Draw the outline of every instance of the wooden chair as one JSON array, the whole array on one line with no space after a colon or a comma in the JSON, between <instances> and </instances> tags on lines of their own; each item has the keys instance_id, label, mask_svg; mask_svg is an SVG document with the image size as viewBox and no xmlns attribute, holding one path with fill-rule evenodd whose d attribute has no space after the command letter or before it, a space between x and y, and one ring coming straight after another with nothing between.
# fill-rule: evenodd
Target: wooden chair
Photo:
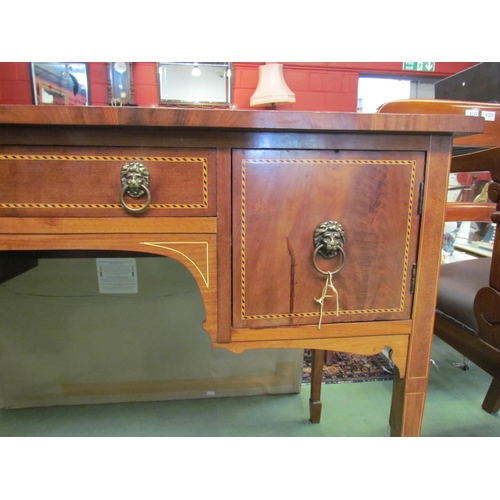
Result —
<instances>
[{"instance_id":1,"label":"wooden chair","mask_svg":"<svg viewBox=\"0 0 500 500\"><path fill-rule=\"evenodd\" d=\"M489 413L498 413L500 406L500 234L495 239L491 258L481 258L442 265L436 310L434 334L440 338L493 377L492 382L481 407ZM452 173L475 172L489 172L492 181L488 188L489 203L448 203L445 221L454 222L470 221L499 223L500 219L500 104L446 100L410 99L385 103L377 112L390 113L464 114L474 112L485 117L485 128L483 134L455 138L453 142L453 155L450 169Z\"/></svg>"},{"instance_id":2,"label":"wooden chair","mask_svg":"<svg viewBox=\"0 0 500 500\"><path fill-rule=\"evenodd\" d=\"M498 413L500 405L500 235L495 238L491 259L482 258L446 264L441 267L440 280L436 310L434 334L440 338L493 377L492 382L481 407L489 413ZM485 118L484 134L455 138L453 144L454 155L451 164L451 173L489 171L492 181L488 188L488 198L493 203L457 203L447 204L446 221L471 221L496 223L500 221L500 104L449 100L408 99L403 101L394 101L382 105L378 111L382 113L411 113L456 114L474 113Z\"/></svg>"},{"instance_id":3,"label":"wooden chair","mask_svg":"<svg viewBox=\"0 0 500 500\"><path fill-rule=\"evenodd\" d=\"M459 352L493 377L490 387L481 407L489 413L497 413L500 408L500 236L496 235L491 258L480 258L444 264L441 269L435 319L434 334ZM488 197L493 203L449 203L446 214L446 221L491 221L497 224L500 220L500 147L452 157L451 172L490 170L492 181L488 189Z\"/></svg>"},{"instance_id":4,"label":"wooden chair","mask_svg":"<svg viewBox=\"0 0 500 500\"><path fill-rule=\"evenodd\" d=\"M498 412L500 405L500 234L495 239L492 258L482 258L442 265L435 320L434 334L492 376L493 380L481 407L490 413ZM444 100L409 99L386 103L377 110L381 113L414 114L465 114L467 110L474 110L480 115L496 116L494 120L486 120L483 134L454 138L451 173L489 171L492 181L488 189L490 203L449 203L446 212L446 221L500 222L500 104ZM322 378L322 371L327 351L313 351L311 374L311 422L319 423L321 408L320 397Z\"/></svg>"}]
</instances>

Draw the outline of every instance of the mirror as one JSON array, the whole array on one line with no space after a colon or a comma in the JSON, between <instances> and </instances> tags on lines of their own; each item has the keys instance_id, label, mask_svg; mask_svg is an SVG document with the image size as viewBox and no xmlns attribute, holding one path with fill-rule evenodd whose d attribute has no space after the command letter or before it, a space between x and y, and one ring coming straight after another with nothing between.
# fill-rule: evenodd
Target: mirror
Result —
<instances>
[{"instance_id":1,"label":"mirror","mask_svg":"<svg viewBox=\"0 0 500 500\"><path fill-rule=\"evenodd\" d=\"M463 221L459 222L445 222L443 250L443 261L448 262L459 260L472 256L491 257L495 238L496 225L490 221L481 222L475 221ZM462 172L450 174L447 199L448 203L491 203L488 194L488 188L492 180L490 171L482 172ZM458 249L458 256L454 253Z\"/></svg>"},{"instance_id":2,"label":"mirror","mask_svg":"<svg viewBox=\"0 0 500 500\"><path fill-rule=\"evenodd\" d=\"M158 66L158 73L161 104L186 105L199 105L230 106L232 97L232 64L227 62L206 62L202 63L192 62L160 62Z\"/></svg>"},{"instance_id":3,"label":"mirror","mask_svg":"<svg viewBox=\"0 0 500 500\"><path fill-rule=\"evenodd\" d=\"M38 105L89 105L89 93L87 63L70 63L38 62L36 63L31 63L31 70L33 86L34 103Z\"/></svg>"}]
</instances>

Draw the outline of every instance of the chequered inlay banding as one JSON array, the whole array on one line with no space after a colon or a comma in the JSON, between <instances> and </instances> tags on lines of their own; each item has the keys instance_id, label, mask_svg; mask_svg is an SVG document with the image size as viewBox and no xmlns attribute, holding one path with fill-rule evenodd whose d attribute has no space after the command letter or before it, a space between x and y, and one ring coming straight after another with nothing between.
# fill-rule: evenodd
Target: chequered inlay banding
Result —
<instances>
[{"instance_id":1,"label":"chequered inlay banding","mask_svg":"<svg viewBox=\"0 0 500 500\"><path fill-rule=\"evenodd\" d=\"M255 315L247 315L245 298L246 280L246 268L245 264L246 254L245 246L246 236L246 176L247 164L281 163L292 164L297 164L364 165L405 165L411 167L411 173L405 245L403 272L401 287L400 303L398 307L383 309L339 310L338 315L376 314L385 313L396 313L404 311L409 261L411 230L411 226L413 214L416 171L416 162L412 160L354 160L306 159L253 159L251 160L242 160L241 177L241 316L242 320L267 319L280 319L314 317L320 317L320 311L313 312ZM328 316L336 315L337 311L323 311L322 316Z\"/></svg>"},{"instance_id":2,"label":"chequered inlay banding","mask_svg":"<svg viewBox=\"0 0 500 500\"><path fill-rule=\"evenodd\" d=\"M135 161L142 162L179 163L202 163L203 167L203 203L197 204L150 204L149 209L202 209L208 207L208 163L206 158L188 157L167 157L145 156L104 156L82 155L52 155L30 154L22 154L17 155L0 155L0 161L20 161L70 161L74 162L81 161L106 162L116 161L125 162ZM16 203L0 202L0 209L101 209L111 209L122 208L122 204L90 204L68 203ZM136 208L143 206L140 204L130 204L129 207Z\"/></svg>"}]
</instances>

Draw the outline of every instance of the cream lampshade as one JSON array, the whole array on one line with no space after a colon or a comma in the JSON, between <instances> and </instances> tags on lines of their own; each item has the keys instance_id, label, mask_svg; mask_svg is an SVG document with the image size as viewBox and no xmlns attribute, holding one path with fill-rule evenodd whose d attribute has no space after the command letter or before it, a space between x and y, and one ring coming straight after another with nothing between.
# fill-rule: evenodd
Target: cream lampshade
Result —
<instances>
[{"instance_id":1,"label":"cream lampshade","mask_svg":"<svg viewBox=\"0 0 500 500\"><path fill-rule=\"evenodd\" d=\"M254 93L250 99L250 106L259 106L268 104L287 103L295 103L295 95L286 84L283 73L283 65L276 63L269 63L259 67L259 79L257 87Z\"/></svg>"}]
</instances>

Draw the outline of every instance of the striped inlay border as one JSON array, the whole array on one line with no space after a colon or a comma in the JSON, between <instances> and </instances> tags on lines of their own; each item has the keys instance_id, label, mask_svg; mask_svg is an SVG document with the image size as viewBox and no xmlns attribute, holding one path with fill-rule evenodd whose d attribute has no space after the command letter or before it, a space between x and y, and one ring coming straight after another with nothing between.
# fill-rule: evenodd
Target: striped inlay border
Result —
<instances>
[{"instance_id":1,"label":"striped inlay border","mask_svg":"<svg viewBox=\"0 0 500 500\"><path fill-rule=\"evenodd\" d=\"M281 163L294 164L299 164L364 165L409 165L411 169L410 186L405 243L404 261L401 288L400 302L399 307L383 309L339 310L338 315L346 315L392 313L398 313L404 310L409 262L411 231L411 224L413 216L416 172L416 160L358 160L354 159L344 160L322 159L255 159L247 160L243 159L241 169L241 296L241 320L270 319L280 319L314 317L320 317L320 310L311 312L278 314L252 315L246 315L246 308L245 292L246 284L246 252L245 248L246 236L246 176L247 164ZM337 315L337 311L323 311L322 316L328 316Z\"/></svg>"},{"instance_id":2,"label":"striped inlay border","mask_svg":"<svg viewBox=\"0 0 500 500\"><path fill-rule=\"evenodd\" d=\"M153 203L148 207L151 209L202 209L208 207L208 163L207 158L199 157L173 157L151 156L125 156L121 155L117 156L111 155L102 156L96 155L58 155L36 154L19 154L3 155L0 155L0 161L66 161L77 162L82 161L105 162L120 161L127 162L132 161L170 163L202 163L203 167L203 203L195 204L163 204ZM110 209L123 208L121 204L92 204L70 203L18 203L0 202L0 209ZM141 207L141 204L130 204L131 207L136 208Z\"/></svg>"}]
</instances>

